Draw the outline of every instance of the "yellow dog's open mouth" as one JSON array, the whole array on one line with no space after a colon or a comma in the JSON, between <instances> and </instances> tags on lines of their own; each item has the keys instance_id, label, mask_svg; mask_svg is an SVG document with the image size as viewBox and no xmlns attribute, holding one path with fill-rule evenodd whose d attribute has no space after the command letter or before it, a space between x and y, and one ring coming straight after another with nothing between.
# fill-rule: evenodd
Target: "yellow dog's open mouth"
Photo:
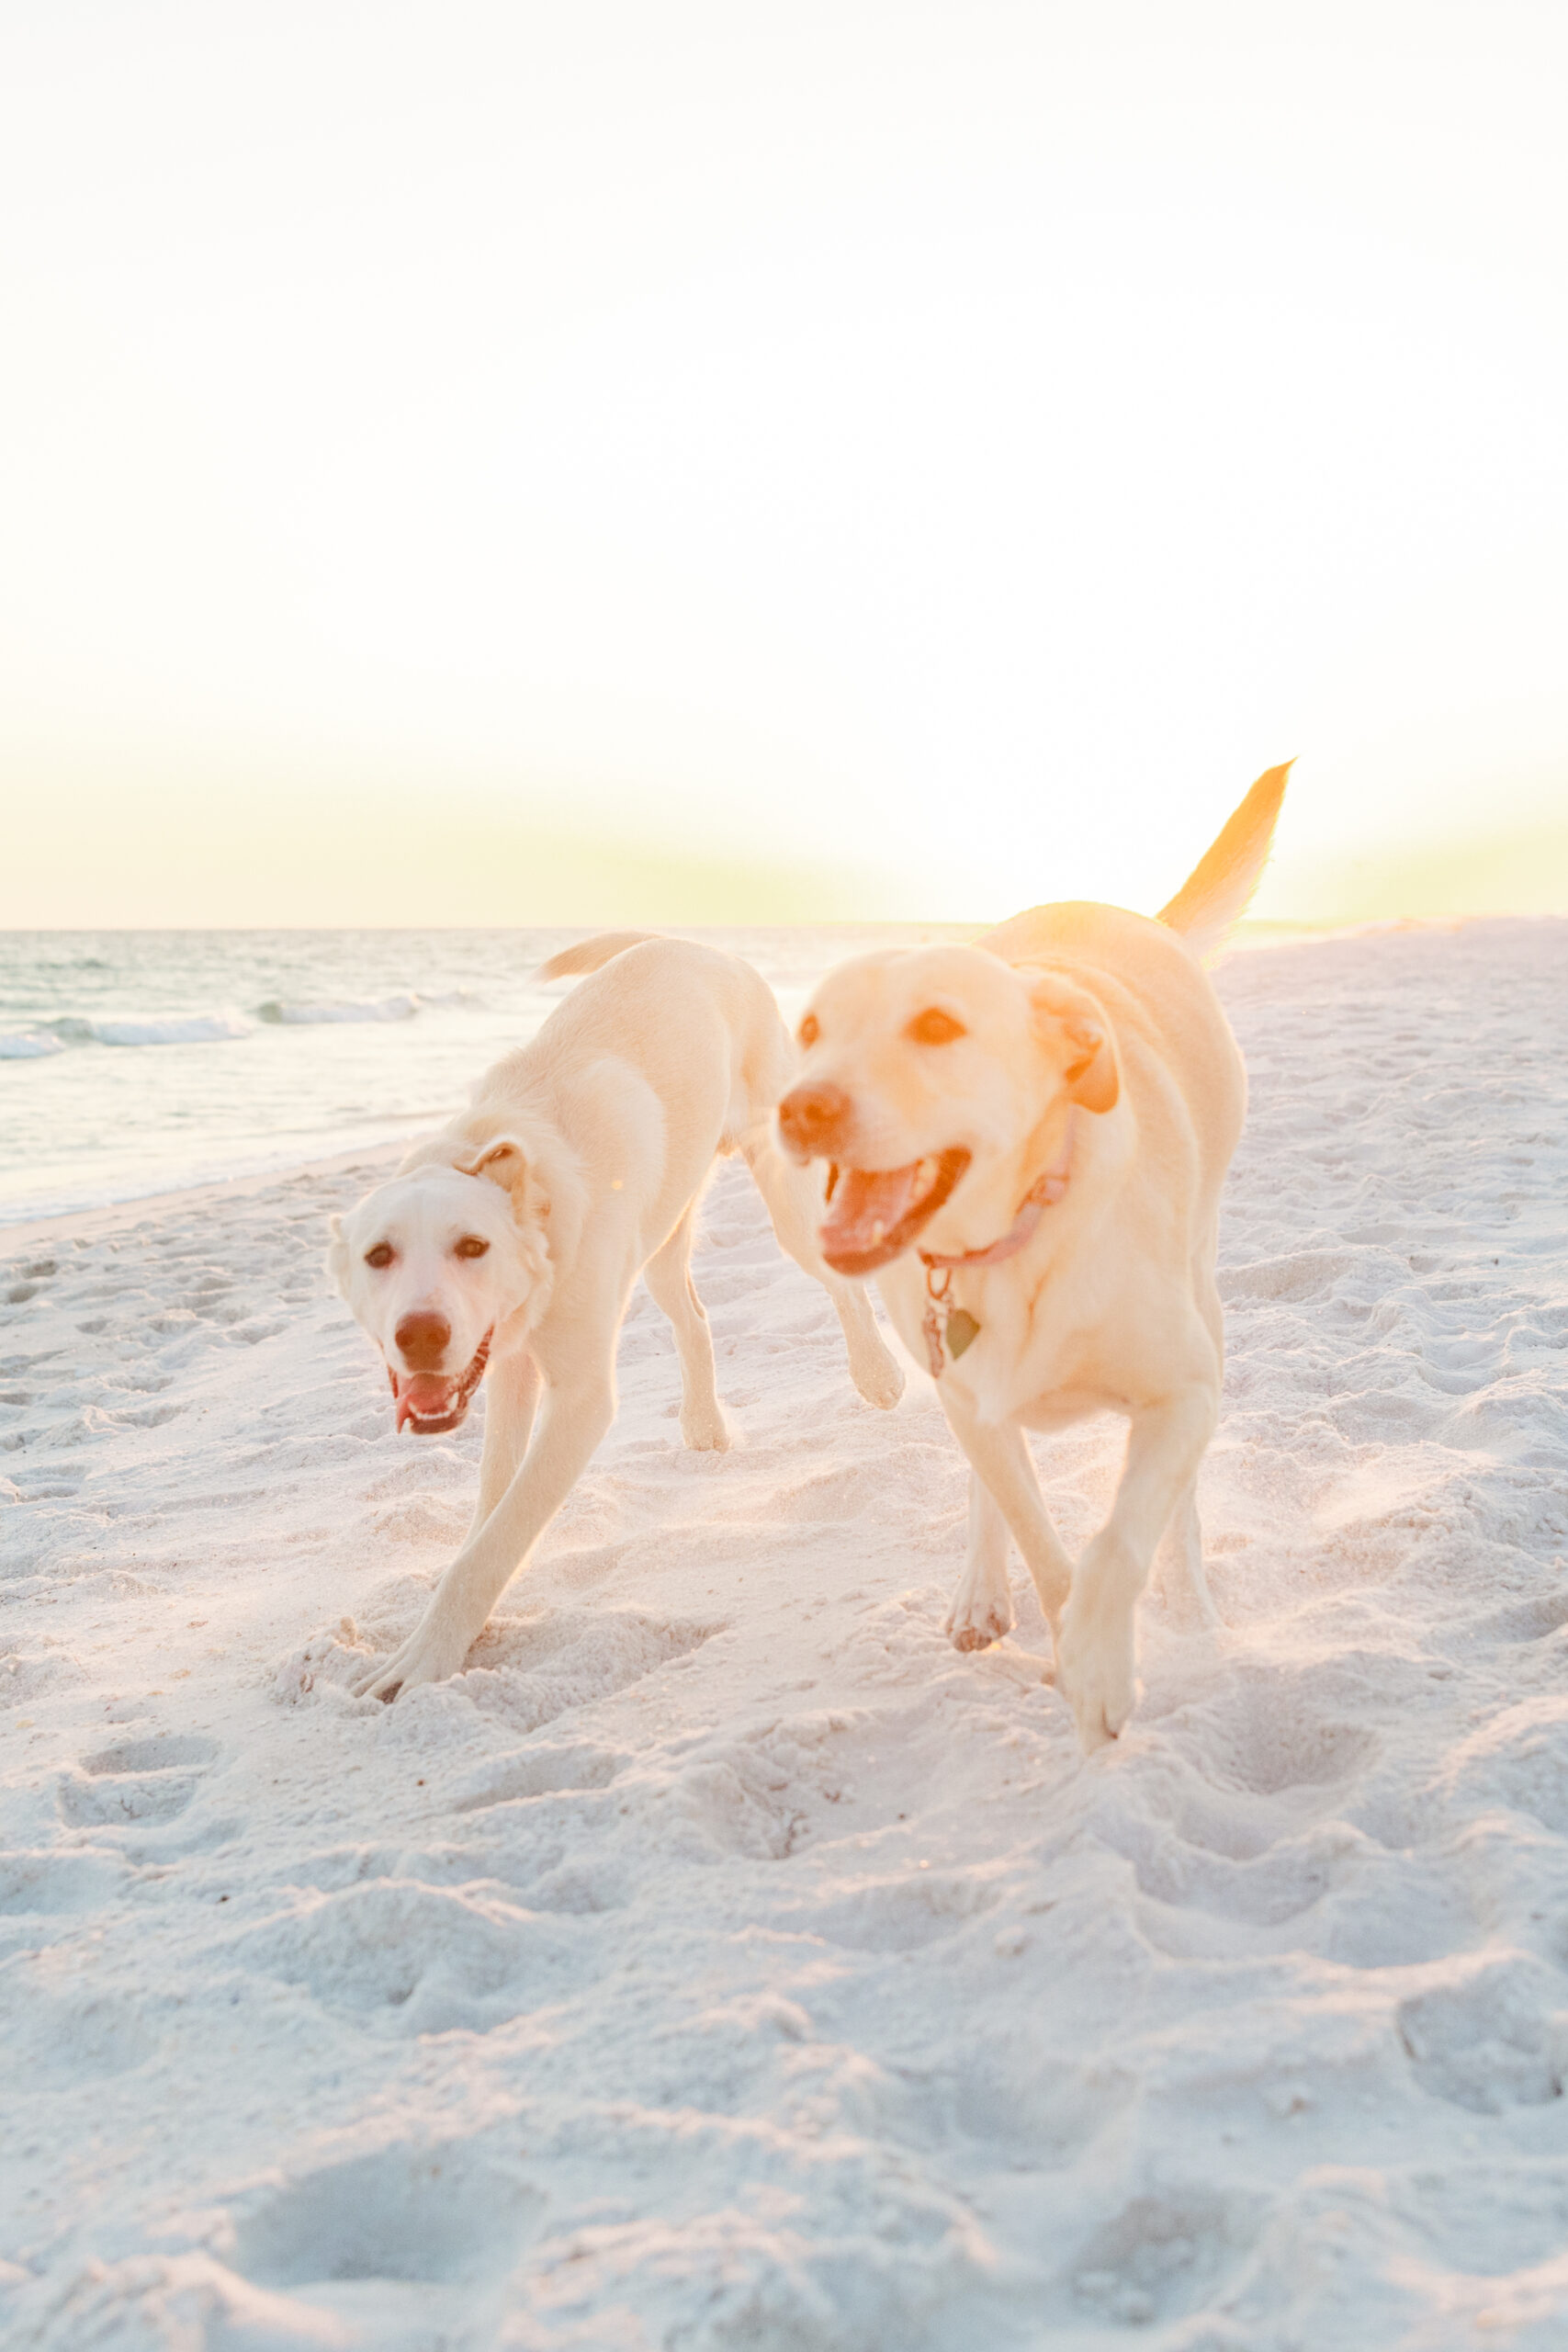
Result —
<instances>
[{"instance_id":1,"label":"yellow dog's open mouth","mask_svg":"<svg viewBox=\"0 0 1568 2352\"><path fill-rule=\"evenodd\" d=\"M428 1373L407 1374L387 1367L395 1403L397 1430L411 1427L415 1434L429 1435L446 1431L460 1424L486 1368L494 1327L486 1332L472 1360L459 1376Z\"/></svg>"},{"instance_id":2,"label":"yellow dog's open mouth","mask_svg":"<svg viewBox=\"0 0 1568 2352\"><path fill-rule=\"evenodd\" d=\"M945 1202L971 1161L967 1148L953 1148L898 1169L887 1170L834 1170L828 1189L832 1210L819 1230L818 1240L826 1263L841 1275L863 1276L889 1262L911 1245L929 1220Z\"/></svg>"}]
</instances>

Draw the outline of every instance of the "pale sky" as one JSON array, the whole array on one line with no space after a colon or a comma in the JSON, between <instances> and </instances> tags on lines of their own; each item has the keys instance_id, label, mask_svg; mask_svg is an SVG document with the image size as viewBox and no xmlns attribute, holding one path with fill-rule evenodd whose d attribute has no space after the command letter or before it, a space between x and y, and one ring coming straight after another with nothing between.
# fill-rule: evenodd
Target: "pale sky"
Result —
<instances>
[{"instance_id":1,"label":"pale sky","mask_svg":"<svg viewBox=\"0 0 1568 2352\"><path fill-rule=\"evenodd\" d=\"M1299 754L1280 852L1258 911L1290 916L1442 911L1450 901L1568 910L1568 7L1550 5L1203 5L892 0L248 5L11 0L0 12L0 923L752 919L818 911L984 919L1055 895L1158 904L1259 769Z\"/></svg>"}]
</instances>

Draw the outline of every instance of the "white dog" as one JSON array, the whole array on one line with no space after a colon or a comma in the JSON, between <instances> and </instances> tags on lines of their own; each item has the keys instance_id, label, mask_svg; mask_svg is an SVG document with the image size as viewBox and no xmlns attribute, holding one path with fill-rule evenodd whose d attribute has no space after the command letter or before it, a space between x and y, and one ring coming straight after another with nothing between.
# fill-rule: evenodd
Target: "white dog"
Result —
<instances>
[{"instance_id":1,"label":"white dog","mask_svg":"<svg viewBox=\"0 0 1568 2352\"><path fill-rule=\"evenodd\" d=\"M568 950L542 967L542 978L595 974L556 1009L533 1041L486 1073L468 1109L334 1226L328 1271L386 1361L399 1428L431 1434L457 1427L488 1370L489 1393L478 1504L470 1529L418 1626L392 1657L361 1674L355 1690L384 1698L457 1671L503 1589L564 1500L614 1419L615 1341L638 1273L674 1329L682 1377L682 1433L690 1447L728 1446L707 1321L688 1273L694 1209L716 1154L738 1148L746 1156L784 1248L825 1284L840 1315L856 1385L872 1404L892 1407L904 1376L882 1340L863 1289L826 1269L816 1247L817 1194L808 1173L776 1153L768 1120L797 1065L771 990L743 960L707 946L620 933ZM530 1435L541 1380L546 1393L538 1429Z\"/></svg>"},{"instance_id":2,"label":"white dog","mask_svg":"<svg viewBox=\"0 0 1568 2352\"><path fill-rule=\"evenodd\" d=\"M821 1253L840 1273L876 1277L897 1330L935 1377L945 1415L973 1466L968 1555L947 1628L961 1650L985 1646L1012 1626L1006 1547L1011 1529L1054 1633L1057 1679L1088 1750L1118 1735L1135 1703L1134 1609L1168 1524L1177 1599L1212 1623L1195 1503L1196 1473L1217 1419L1224 1344L1214 1261L1220 1191L1243 1124L1246 1087L1240 1054L1201 962L1244 910L1267 862L1289 765L1263 775L1157 922L1094 903L1041 906L969 945L868 954L838 967L816 990L799 1027L803 1078L780 1104L779 1134L793 1157L829 1162ZM1074 1566L1048 1518L1023 1429L1055 1430L1103 1408L1129 1419L1127 1457L1110 1518Z\"/></svg>"}]
</instances>

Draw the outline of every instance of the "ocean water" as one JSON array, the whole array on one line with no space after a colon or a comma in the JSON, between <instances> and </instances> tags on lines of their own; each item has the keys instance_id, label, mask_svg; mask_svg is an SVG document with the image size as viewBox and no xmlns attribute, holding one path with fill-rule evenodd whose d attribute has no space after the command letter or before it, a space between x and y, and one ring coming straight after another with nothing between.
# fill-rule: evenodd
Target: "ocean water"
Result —
<instances>
[{"instance_id":1,"label":"ocean water","mask_svg":"<svg viewBox=\"0 0 1568 2352\"><path fill-rule=\"evenodd\" d=\"M419 1133L452 1114L488 1063L534 1034L562 992L533 983L536 966L581 931L446 931L0 933L0 1226L265 1170ZM694 933L747 956L767 977L789 1019L823 969L859 948L967 935L951 926L879 925Z\"/></svg>"}]
</instances>

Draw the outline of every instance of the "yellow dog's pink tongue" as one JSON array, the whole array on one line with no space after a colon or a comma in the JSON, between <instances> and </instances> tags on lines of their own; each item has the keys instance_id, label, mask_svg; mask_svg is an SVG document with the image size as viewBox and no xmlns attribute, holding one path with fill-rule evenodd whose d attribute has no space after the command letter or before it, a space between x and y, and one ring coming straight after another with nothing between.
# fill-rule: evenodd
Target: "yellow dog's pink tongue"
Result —
<instances>
[{"instance_id":1,"label":"yellow dog's pink tongue","mask_svg":"<svg viewBox=\"0 0 1568 2352\"><path fill-rule=\"evenodd\" d=\"M832 1201L829 1216L820 1230L820 1243L831 1259L873 1250L894 1229L913 1204L920 1164L919 1160L897 1170L870 1171L846 1169L842 1172Z\"/></svg>"}]
</instances>

